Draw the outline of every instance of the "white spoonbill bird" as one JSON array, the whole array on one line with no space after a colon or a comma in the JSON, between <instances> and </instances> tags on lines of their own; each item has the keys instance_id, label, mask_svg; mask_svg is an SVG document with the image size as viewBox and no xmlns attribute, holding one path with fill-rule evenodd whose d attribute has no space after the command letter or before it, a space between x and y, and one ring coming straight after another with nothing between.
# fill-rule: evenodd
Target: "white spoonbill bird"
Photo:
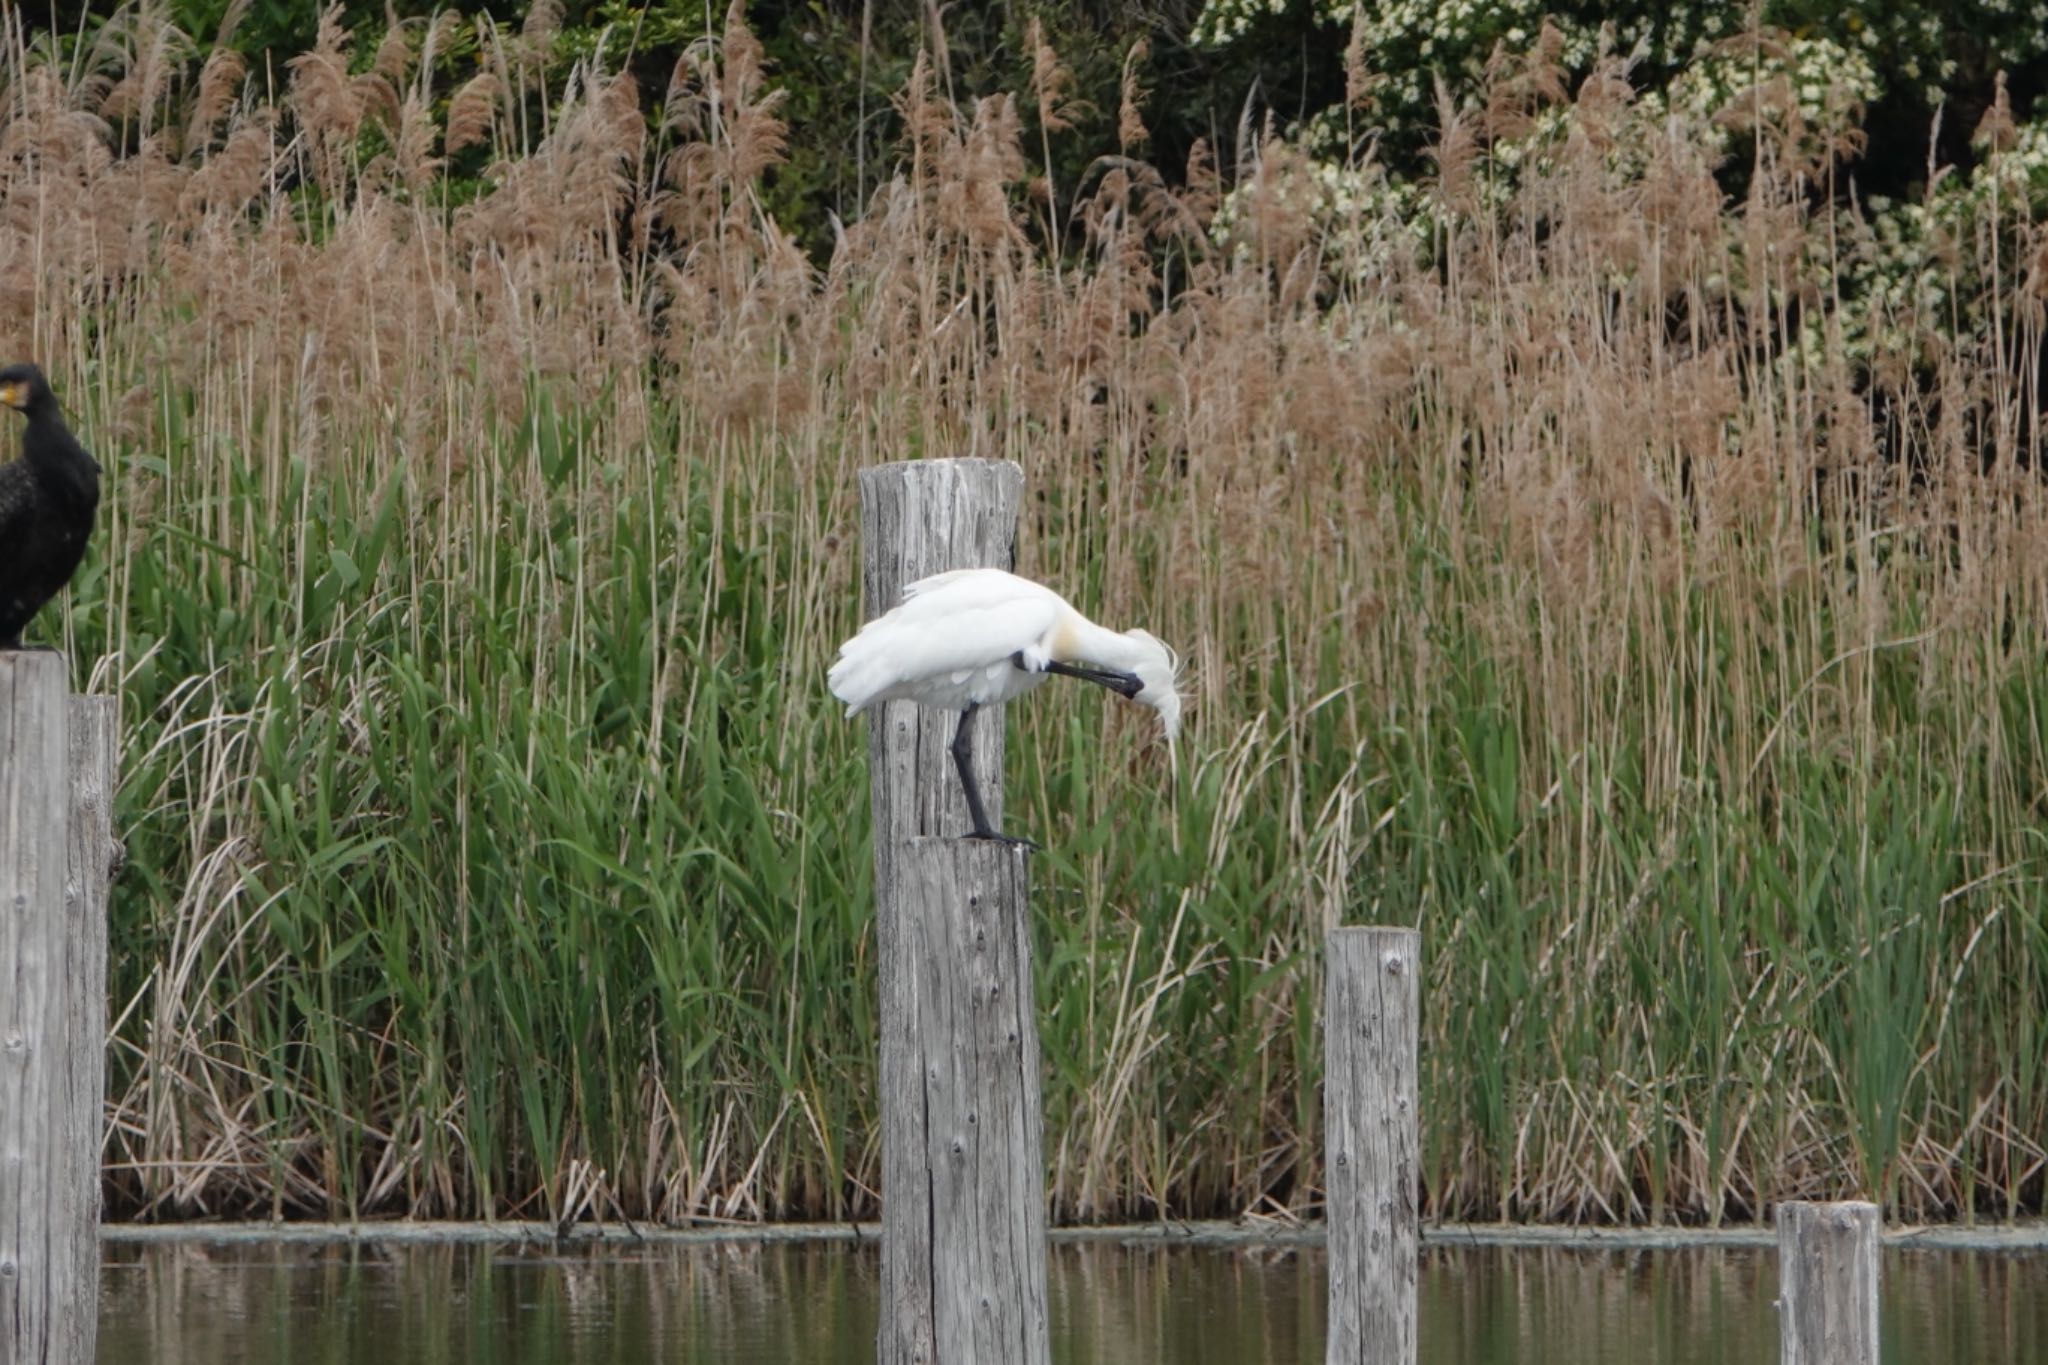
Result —
<instances>
[{"instance_id":1,"label":"white spoonbill bird","mask_svg":"<svg viewBox=\"0 0 2048 1365\"><path fill-rule=\"evenodd\" d=\"M1001 570L980 568L939 573L907 585L900 604L872 621L844 644L827 677L832 694L848 705L848 716L879 702L899 699L963 712L951 748L974 827L968 837L1018 843L991 827L971 767L971 726L979 707L1020 696L1054 673L1084 679L1156 708L1169 741L1176 735L1182 702L1174 684L1178 661L1167 646L1145 630L1113 631L1090 621L1051 588Z\"/></svg>"}]
</instances>

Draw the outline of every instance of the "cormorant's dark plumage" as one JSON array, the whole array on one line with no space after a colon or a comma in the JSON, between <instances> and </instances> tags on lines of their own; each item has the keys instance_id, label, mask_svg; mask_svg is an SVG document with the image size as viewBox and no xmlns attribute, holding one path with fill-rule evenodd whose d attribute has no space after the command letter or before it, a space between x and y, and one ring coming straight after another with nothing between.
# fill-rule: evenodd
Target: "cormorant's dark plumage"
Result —
<instances>
[{"instance_id":1,"label":"cormorant's dark plumage","mask_svg":"<svg viewBox=\"0 0 2048 1365\"><path fill-rule=\"evenodd\" d=\"M0 649L20 648L22 631L38 610L68 582L81 560L95 517L99 496L99 466L65 425L57 402L39 368L22 363L0 369L0 401L21 410L27 418L20 459L0 466Z\"/></svg>"}]
</instances>

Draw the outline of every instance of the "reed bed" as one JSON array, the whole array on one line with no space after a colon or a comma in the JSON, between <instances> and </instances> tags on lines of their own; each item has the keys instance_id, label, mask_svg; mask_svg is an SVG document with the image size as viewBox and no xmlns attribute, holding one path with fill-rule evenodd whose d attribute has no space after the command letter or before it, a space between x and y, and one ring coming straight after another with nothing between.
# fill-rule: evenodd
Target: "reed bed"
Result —
<instances>
[{"instance_id":1,"label":"reed bed","mask_svg":"<svg viewBox=\"0 0 2048 1365\"><path fill-rule=\"evenodd\" d=\"M1847 291L1882 243L1781 90L1702 115L1637 101L1616 66L1566 85L1536 55L1502 66L1489 101L1446 113L1432 177L1404 200L1354 157L1343 194L1283 140L1249 138L1226 183L1207 150L1169 180L1128 149L1073 185L1044 178L1062 86L1050 51L1010 96L958 107L928 60L900 94L901 160L821 264L759 208L784 136L772 74L737 18L652 91L596 59L559 72L543 6L519 33L449 16L373 34L326 25L316 49L263 73L196 45L145 4L74 46L7 23L0 120L0 353L39 357L111 473L97 550L57 616L83 685L119 694L124 737L106 1161L119 1216L501 1216L710 1220L872 1215L879 1171L863 733L824 694L823 669L857 621L858 467L931 454L1018 459L1030 482L1020 564L1111 623L1144 623L1189 655L1190 724L1173 760L1114 698L1042 695L1012 710L1011 824L1033 831L1051 1194L1059 1219L1313 1212L1319 1200L1319 942L1338 921L1418 924L1426 942L1423 1186L1431 1216L1636 1222L1751 1218L1778 1198L1867 1194L1904 1219L2040 1211L2048 1152L2048 904L2038 826L2048 785L2048 505L2033 469L2039 239L2016 202L1939 229L1944 307Z\"/></svg>"}]
</instances>

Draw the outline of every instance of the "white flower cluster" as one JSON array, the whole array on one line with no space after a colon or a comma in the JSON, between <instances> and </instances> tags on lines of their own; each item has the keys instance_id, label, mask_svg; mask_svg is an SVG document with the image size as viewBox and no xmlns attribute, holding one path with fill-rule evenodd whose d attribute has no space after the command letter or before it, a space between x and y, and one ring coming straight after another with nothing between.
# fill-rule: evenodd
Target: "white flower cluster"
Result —
<instances>
[{"instance_id":1,"label":"white flower cluster","mask_svg":"<svg viewBox=\"0 0 2048 1365\"><path fill-rule=\"evenodd\" d=\"M1708 120L1782 79L1796 98L1801 116L1808 124L1836 129L1853 120L1862 107L1881 93L1876 71L1866 54L1822 37L1793 37L1783 52L1760 50L1755 55L1725 50L1703 54L1672 80L1663 98L1672 106Z\"/></svg>"},{"instance_id":2,"label":"white flower cluster","mask_svg":"<svg viewBox=\"0 0 2048 1365\"><path fill-rule=\"evenodd\" d=\"M1808 157L1820 158L1835 141L1859 127L1865 108L1880 95L1880 79L1866 54L1823 37L1794 37L1783 49L1761 48L1751 52L1716 50L1701 55L1662 90L1644 96L1644 108L1681 113L1711 129L1721 151L1730 150L1739 134L1765 127L1781 134L1793 131L1792 108L1796 108L1800 150Z\"/></svg>"},{"instance_id":3,"label":"white flower cluster","mask_svg":"<svg viewBox=\"0 0 2048 1365\"><path fill-rule=\"evenodd\" d=\"M1261 166L1254 177L1225 196L1212 225L1213 240L1242 260L1272 245L1271 239L1286 234L1300 241L1322 243L1348 259L1328 266L1357 275L1383 269L1394 252L1425 252L1441 223L1438 207L1423 185L1390 179L1379 165L1347 158L1341 119L1326 114L1291 132L1290 147Z\"/></svg>"},{"instance_id":4,"label":"white flower cluster","mask_svg":"<svg viewBox=\"0 0 2048 1365\"><path fill-rule=\"evenodd\" d=\"M1192 29L1195 44L1220 47L1247 37L1261 21L1299 15L1335 33L1357 32L1368 64L1384 78L1377 93L1387 117L1399 121L1426 117L1434 100L1434 78L1440 74L1456 93L1472 89L1497 43L1514 50L1531 43L1547 16L1565 39L1561 59L1572 70L1584 71L1606 41L1618 53L1638 53L1665 70L1687 66L1744 28L1750 11L1718 0L1613 5L1606 17L1606 31L1585 19L1554 16L1547 0L1208 0ZM1799 32L1809 60L1830 60L1854 52L1861 60L1855 69L1809 72L1841 83L1869 80L1868 99L1879 95L1877 64L1906 82L1919 82L1927 102L1937 104L1956 67L1944 26L1960 22L1932 0L1840 0L1823 15L1766 0L1758 18ZM2048 52L2048 4L2040 0L1980 0L1970 21L1973 38L2003 65L2014 69Z\"/></svg>"},{"instance_id":5,"label":"white flower cluster","mask_svg":"<svg viewBox=\"0 0 2048 1365\"><path fill-rule=\"evenodd\" d=\"M1714 2L1661 9L1658 24L1646 14L1624 21L1604 36L1599 26L1552 15L1553 0L1372 0L1360 9L1348 0L1314 0L1315 20L1339 33L1356 33L1367 65L1382 78L1376 93L1383 115L1396 121L1425 117L1433 106L1435 76L1442 75L1454 92L1467 93L1474 86L1497 44L1514 51L1531 45L1548 18L1564 40L1559 58L1568 69L1584 71L1609 41L1624 52L1639 41L1648 43L1653 27L1665 47L1684 53L1731 32L1739 23L1739 10ZM1285 0L1209 0L1192 30L1196 45L1222 46L1246 36L1260 20L1283 16L1294 7Z\"/></svg>"},{"instance_id":6,"label":"white flower cluster","mask_svg":"<svg viewBox=\"0 0 2048 1365\"><path fill-rule=\"evenodd\" d=\"M1259 18L1284 16L1295 0L1211 0L1198 17L1192 32L1192 40L1196 46L1220 47L1245 36Z\"/></svg>"},{"instance_id":7,"label":"white flower cluster","mask_svg":"<svg viewBox=\"0 0 2048 1365\"><path fill-rule=\"evenodd\" d=\"M1943 171L1919 202L1868 200L1850 209L1838 246L1794 263L1795 284L1773 269L1757 273L1779 306L1789 288L1809 301L1799 315L1800 335L1782 363L1811 363L1845 353L1857 365L1915 359L1931 338L1988 336L2018 295L2047 295L2048 256L2031 246L2048 220L2048 115L2040 122L2005 126L1973 171ZM1724 155L1750 134L1775 134L1790 151L1820 165L1846 148L1883 84L1874 56L1889 33L1925 55L1925 71L1940 74L1939 34L1916 8L1848 0L1837 16L1850 41L1811 31L1754 42L1714 42L1717 6L1698 9L1692 59L1663 86L1638 97L1622 126L1578 144L1580 110L1571 103L1539 107L1513 136L1483 139L1459 212L1546 212L1551 196L1540 183L1597 146L1606 175L1625 182L1640 172L1657 141L1676 133ZM1270 156L1258 176L1228 196L1215 223L1217 240L1239 255L1274 252L1276 261L1307 245L1332 276L1368 277L1401 254L1424 260L1462 226L1435 185L1397 180L1355 154L1363 132L1338 108L1290 131L1291 149ZM1392 0L1360 21L1376 61L1400 41L1419 57L1412 79L1436 67L1423 50L1452 24L1467 36L1495 29L1509 52L1534 46L1542 0ZM1276 0L1212 0L1204 22L1246 23L1275 9ZM1603 39L1564 30L1563 65L1591 64ZM2036 46L2048 51L2048 2L2027 8L2043 25ZM1349 23L1349 6L1324 4L1323 13ZM1736 242L1730 268L1747 271Z\"/></svg>"},{"instance_id":8,"label":"white flower cluster","mask_svg":"<svg viewBox=\"0 0 2048 1365\"><path fill-rule=\"evenodd\" d=\"M1913 357L1928 333L1979 334L1994 322L1994 304L2010 307L2021 292L2039 292L2044 282L2022 278L2034 264L2025 247L2048 217L2048 126L2038 122L2017 126L2010 147L1986 150L1984 160L1968 173L1941 173L1923 199L1906 203L1873 196L1865 205L1869 230L1836 285L1845 302L1837 320L1850 357L1865 364L1880 356ZM2003 279L1990 278L1994 259Z\"/></svg>"}]
</instances>

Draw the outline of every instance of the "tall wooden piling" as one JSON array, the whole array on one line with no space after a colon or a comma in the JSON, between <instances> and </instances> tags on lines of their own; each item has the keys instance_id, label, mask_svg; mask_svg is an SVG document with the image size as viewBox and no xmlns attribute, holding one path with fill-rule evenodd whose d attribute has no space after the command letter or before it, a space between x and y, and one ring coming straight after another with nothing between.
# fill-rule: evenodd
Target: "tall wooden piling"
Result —
<instances>
[{"instance_id":1,"label":"tall wooden piling","mask_svg":"<svg viewBox=\"0 0 2048 1365\"><path fill-rule=\"evenodd\" d=\"M1776 1205L1780 1276L1779 1303L1782 1365L1879 1365L1880 1211L1873 1203L1787 1201Z\"/></svg>"},{"instance_id":2,"label":"tall wooden piling","mask_svg":"<svg viewBox=\"0 0 2048 1365\"><path fill-rule=\"evenodd\" d=\"M109 897L118 848L113 828L113 801L118 768L118 706L114 697L74 695L69 700L70 818L66 865L66 977L73 988L68 1045L70 1121L80 1155L68 1164L74 1186L69 1203L80 1213L69 1225L73 1263L81 1269L84 1310L72 1317L68 1349L53 1352L53 1358L92 1361L95 1353L98 1293L98 1234L102 1193L101 1149L105 1128L106 987Z\"/></svg>"},{"instance_id":3,"label":"tall wooden piling","mask_svg":"<svg viewBox=\"0 0 2048 1365\"><path fill-rule=\"evenodd\" d=\"M0 1365L90 1361L94 1355L98 1301L98 1220L104 1031L105 913L111 846L109 828L114 732L111 700L68 696L66 661L55 652L0 652Z\"/></svg>"},{"instance_id":4,"label":"tall wooden piling","mask_svg":"<svg viewBox=\"0 0 2048 1365\"><path fill-rule=\"evenodd\" d=\"M1333 1365L1410 1365L1417 1359L1418 1193L1418 1073L1420 934L1413 929L1382 927L1336 928L1327 939L1325 1017L1325 1127L1329 1286L1326 1360Z\"/></svg>"},{"instance_id":5,"label":"tall wooden piling","mask_svg":"<svg viewBox=\"0 0 2048 1365\"><path fill-rule=\"evenodd\" d=\"M1025 853L1007 846L961 840L969 820L949 751L958 715L894 701L870 713L881 1050L883 1221L878 1360L887 1365L925 1362L1042 1365L1050 1359L1039 1064L1028 943ZM933 459L863 470L864 588L869 616L893 607L908 581L958 567L1012 567L1022 488L1022 469L1008 462ZM976 773L991 819L1001 823L1003 731L999 711L976 729Z\"/></svg>"},{"instance_id":6,"label":"tall wooden piling","mask_svg":"<svg viewBox=\"0 0 2048 1365\"><path fill-rule=\"evenodd\" d=\"M1025 858L1018 848L955 838L924 838L901 849L891 948L879 965L885 980L883 1031L883 1294L878 1359L887 1365L926 1362L1040 1365L1049 1360L1046 1222L1039 1065L1027 924Z\"/></svg>"}]
</instances>

